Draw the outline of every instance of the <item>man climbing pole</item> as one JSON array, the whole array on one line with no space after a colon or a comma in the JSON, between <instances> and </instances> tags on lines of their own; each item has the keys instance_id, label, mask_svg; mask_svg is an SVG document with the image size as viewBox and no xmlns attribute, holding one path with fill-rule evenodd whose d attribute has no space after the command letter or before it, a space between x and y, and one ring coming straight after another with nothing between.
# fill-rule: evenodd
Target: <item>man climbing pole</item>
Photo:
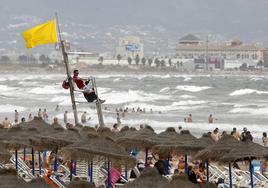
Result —
<instances>
[{"instance_id":1,"label":"man climbing pole","mask_svg":"<svg viewBox=\"0 0 268 188\"><path fill-rule=\"evenodd\" d=\"M79 76L78 78L79 72L78 70L74 70L73 73L73 80L76 84L79 89L83 90L84 95L85 99L89 102L97 102L98 97L95 92L94 88L91 88L89 85L89 80L87 80L84 82ZM105 100L99 99L100 102L103 103L105 102Z\"/></svg>"}]
</instances>

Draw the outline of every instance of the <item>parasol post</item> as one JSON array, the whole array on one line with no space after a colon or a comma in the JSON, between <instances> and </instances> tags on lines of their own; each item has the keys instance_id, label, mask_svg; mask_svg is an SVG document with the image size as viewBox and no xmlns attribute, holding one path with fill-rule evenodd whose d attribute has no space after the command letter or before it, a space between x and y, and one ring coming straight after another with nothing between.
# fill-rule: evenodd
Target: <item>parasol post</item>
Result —
<instances>
[{"instance_id":1,"label":"parasol post","mask_svg":"<svg viewBox=\"0 0 268 188\"><path fill-rule=\"evenodd\" d=\"M230 181L229 185L230 183L229 187L232 188L232 171L231 162L229 162L229 183Z\"/></svg>"},{"instance_id":2,"label":"parasol post","mask_svg":"<svg viewBox=\"0 0 268 188\"><path fill-rule=\"evenodd\" d=\"M167 175L171 174L169 172L169 156L166 160L166 169Z\"/></svg>"},{"instance_id":3,"label":"parasol post","mask_svg":"<svg viewBox=\"0 0 268 188\"><path fill-rule=\"evenodd\" d=\"M188 166L187 159L188 161L187 157L187 154L185 154L185 173L188 174Z\"/></svg>"},{"instance_id":4,"label":"parasol post","mask_svg":"<svg viewBox=\"0 0 268 188\"><path fill-rule=\"evenodd\" d=\"M15 153L15 158L16 170L18 173L18 152L16 148Z\"/></svg>"},{"instance_id":5,"label":"parasol post","mask_svg":"<svg viewBox=\"0 0 268 188\"><path fill-rule=\"evenodd\" d=\"M70 181L72 181L73 169L73 160L71 160L70 165Z\"/></svg>"},{"instance_id":6,"label":"parasol post","mask_svg":"<svg viewBox=\"0 0 268 188\"><path fill-rule=\"evenodd\" d=\"M147 166L148 160L147 162L148 154L148 148L146 146L145 151L145 167L147 167Z\"/></svg>"},{"instance_id":7,"label":"parasol post","mask_svg":"<svg viewBox=\"0 0 268 188\"><path fill-rule=\"evenodd\" d=\"M23 151L23 161L27 160L26 159L26 148L24 146Z\"/></svg>"},{"instance_id":8,"label":"parasol post","mask_svg":"<svg viewBox=\"0 0 268 188\"><path fill-rule=\"evenodd\" d=\"M74 161L74 167L73 171L75 172L73 172L75 176L76 174L76 169L77 161Z\"/></svg>"},{"instance_id":9,"label":"parasol post","mask_svg":"<svg viewBox=\"0 0 268 188\"><path fill-rule=\"evenodd\" d=\"M127 165L125 165L125 179L128 180L128 174Z\"/></svg>"},{"instance_id":10,"label":"parasol post","mask_svg":"<svg viewBox=\"0 0 268 188\"><path fill-rule=\"evenodd\" d=\"M57 160L58 162L57 158L57 154L55 155L54 164L54 173L57 172L58 168Z\"/></svg>"},{"instance_id":11,"label":"parasol post","mask_svg":"<svg viewBox=\"0 0 268 188\"><path fill-rule=\"evenodd\" d=\"M34 149L32 146L32 171L33 177L35 174L35 167L34 154Z\"/></svg>"},{"instance_id":12,"label":"parasol post","mask_svg":"<svg viewBox=\"0 0 268 188\"><path fill-rule=\"evenodd\" d=\"M207 160L206 165L206 169L207 175L206 173L207 177L207 182L209 182L209 161Z\"/></svg>"},{"instance_id":13,"label":"parasol post","mask_svg":"<svg viewBox=\"0 0 268 188\"><path fill-rule=\"evenodd\" d=\"M250 187L253 188L254 187L253 182L253 168L251 159L249 160L249 164L250 178Z\"/></svg>"},{"instance_id":14,"label":"parasol post","mask_svg":"<svg viewBox=\"0 0 268 188\"><path fill-rule=\"evenodd\" d=\"M93 161L91 161L90 166L90 173L91 171L90 181L92 184L93 180Z\"/></svg>"},{"instance_id":15,"label":"parasol post","mask_svg":"<svg viewBox=\"0 0 268 188\"><path fill-rule=\"evenodd\" d=\"M107 177L107 188L110 188L110 163L108 160L108 163L107 174L108 172Z\"/></svg>"},{"instance_id":16,"label":"parasol post","mask_svg":"<svg viewBox=\"0 0 268 188\"><path fill-rule=\"evenodd\" d=\"M40 176L42 172L41 171L41 154L39 150L38 153L38 157L39 171Z\"/></svg>"},{"instance_id":17,"label":"parasol post","mask_svg":"<svg viewBox=\"0 0 268 188\"><path fill-rule=\"evenodd\" d=\"M46 150L44 150L43 153L43 159L46 160L46 156L47 156Z\"/></svg>"}]
</instances>

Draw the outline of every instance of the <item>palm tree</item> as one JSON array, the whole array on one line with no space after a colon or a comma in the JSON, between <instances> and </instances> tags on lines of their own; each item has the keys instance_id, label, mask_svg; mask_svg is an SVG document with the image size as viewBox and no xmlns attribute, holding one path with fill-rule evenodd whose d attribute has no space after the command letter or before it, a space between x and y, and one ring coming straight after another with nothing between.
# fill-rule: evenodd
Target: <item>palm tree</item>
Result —
<instances>
[{"instance_id":1,"label":"palm tree","mask_svg":"<svg viewBox=\"0 0 268 188\"><path fill-rule=\"evenodd\" d=\"M132 60L131 56L130 58L129 56L127 60L129 65L131 65Z\"/></svg>"},{"instance_id":2,"label":"palm tree","mask_svg":"<svg viewBox=\"0 0 268 188\"><path fill-rule=\"evenodd\" d=\"M148 62L149 67L151 67L152 62L153 62L152 58L150 58L149 57Z\"/></svg>"},{"instance_id":3,"label":"palm tree","mask_svg":"<svg viewBox=\"0 0 268 188\"><path fill-rule=\"evenodd\" d=\"M146 63L146 58L144 56L141 60L141 61L143 65L144 67Z\"/></svg>"},{"instance_id":4,"label":"palm tree","mask_svg":"<svg viewBox=\"0 0 268 188\"><path fill-rule=\"evenodd\" d=\"M120 54L117 55L118 65L119 63L122 58Z\"/></svg>"},{"instance_id":5,"label":"palm tree","mask_svg":"<svg viewBox=\"0 0 268 188\"><path fill-rule=\"evenodd\" d=\"M98 60L100 64L102 64L104 60L104 59L101 55Z\"/></svg>"},{"instance_id":6,"label":"palm tree","mask_svg":"<svg viewBox=\"0 0 268 188\"><path fill-rule=\"evenodd\" d=\"M172 61L170 57L168 61L170 68L172 65Z\"/></svg>"},{"instance_id":7,"label":"palm tree","mask_svg":"<svg viewBox=\"0 0 268 188\"><path fill-rule=\"evenodd\" d=\"M135 58L135 62L137 66L138 65L140 61L140 58L138 54L137 54Z\"/></svg>"}]
</instances>

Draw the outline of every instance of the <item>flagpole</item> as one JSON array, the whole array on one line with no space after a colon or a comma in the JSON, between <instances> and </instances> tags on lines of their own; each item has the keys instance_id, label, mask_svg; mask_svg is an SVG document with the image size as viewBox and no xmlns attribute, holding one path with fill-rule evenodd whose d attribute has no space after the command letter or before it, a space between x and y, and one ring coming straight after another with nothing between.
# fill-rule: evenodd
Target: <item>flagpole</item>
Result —
<instances>
[{"instance_id":1,"label":"flagpole","mask_svg":"<svg viewBox=\"0 0 268 188\"><path fill-rule=\"evenodd\" d=\"M66 72L68 81L70 88L70 93L72 105L74 115L75 125L78 125L78 120L76 104L74 94L74 87L72 77L71 78L69 63L68 56L66 52L65 46L65 42L62 40L61 35L58 19L58 16L56 12L55 14L56 20L58 31L58 35L60 40L62 52L63 57L66 69Z\"/></svg>"}]
</instances>

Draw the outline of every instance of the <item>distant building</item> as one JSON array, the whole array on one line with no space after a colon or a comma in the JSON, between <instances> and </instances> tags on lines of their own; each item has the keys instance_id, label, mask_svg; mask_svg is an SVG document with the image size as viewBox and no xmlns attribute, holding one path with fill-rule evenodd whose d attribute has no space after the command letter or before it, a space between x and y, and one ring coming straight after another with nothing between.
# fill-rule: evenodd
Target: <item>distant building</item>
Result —
<instances>
[{"instance_id":1,"label":"distant building","mask_svg":"<svg viewBox=\"0 0 268 188\"><path fill-rule=\"evenodd\" d=\"M139 37L135 36L125 36L119 40L119 44L117 48L116 46L116 52L115 56L117 56L119 54L124 58L129 58L127 57L135 58L138 53L139 57L143 57L144 55L144 48L143 44L140 39Z\"/></svg>"},{"instance_id":2,"label":"distant building","mask_svg":"<svg viewBox=\"0 0 268 188\"><path fill-rule=\"evenodd\" d=\"M263 60L263 51L260 45L254 44L244 44L239 40L228 42L219 43L202 41L197 37L191 34L190 34L181 38L176 48L176 55L178 58L201 59L206 60L206 54L208 57L209 64L215 64L215 68L220 68L222 61L227 60L231 60L246 61L258 61Z\"/></svg>"}]
</instances>

